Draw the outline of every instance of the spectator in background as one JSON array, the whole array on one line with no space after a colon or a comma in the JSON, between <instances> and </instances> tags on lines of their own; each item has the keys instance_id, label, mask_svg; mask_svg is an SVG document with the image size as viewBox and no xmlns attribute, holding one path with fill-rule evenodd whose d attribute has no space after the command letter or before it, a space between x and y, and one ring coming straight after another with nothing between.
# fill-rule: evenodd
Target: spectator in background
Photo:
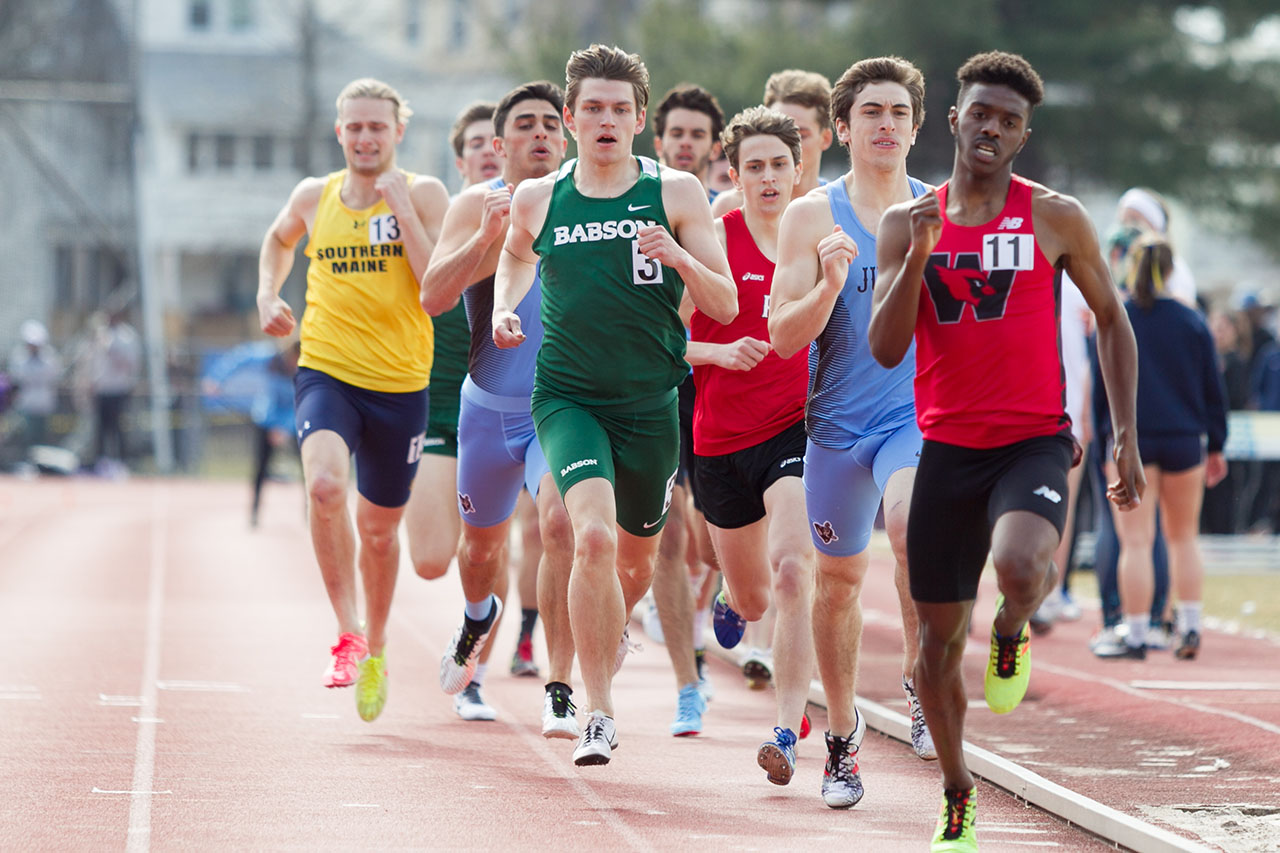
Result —
<instances>
[{"instance_id":1,"label":"spectator in background","mask_svg":"<svg viewBox=\"0 0 1280 853\"><path fill-rule=\"evenodd\" d=\"M224 393L224 384L232 375L254 373L254 389L248 413L254 425L254 466L250 525L255 528L258 524L263 484L269 475L272 457L277 448L290 446L297 450L297 443L293 439L295 422L294 399L294 383L300 352L300 342L295 340L278 351L273 344L256 342L234 348L216 361L202 382L205 395L216 396Z\"/></svg>"},{"instance_id":2,"label":"spectator in background","mask_svg":"<svg viewBox=\"0 0 1280 853\"><path fill-rule=\"evenodd\" d=\"M1196 658L1200 644L1203 566L1196 537L1205 485L1214 486L1227 474L1222 450L1226 437L1226 410L1213 340L1201 316L1170 295L1165 286L1175 267L1170 243L1156 235L1145 235L1130 249L1126 308L1139 347L1138 442L1148 485L1147 499L1131 512L1113 514L1121 549L1119 563L1121 603L1129 630L1122 648L1099 657L1145 659L1146 632L1153 591L1153 570L1150 555L1156 532L1156 508L1162 508L1174 592L1178 599L1179 637L1174 656L1186 660ZM1094 393L1094 405L1102 412L1108 404L1105 394ZM1094 386L1101 390L1103 382L1095 360ZM1116 475L1114 462L1107 462L1108 477Z\"/></svg>"},{"instance_id":3,"label":"spectator in background","mask_svg":"<svg viewBox=\"0 0 1280 853\"><path fill-rule=\"evenodd\" d=\"M111 477L123 476L127 471L125 464L128 455L123 423L128 401L140 378L142 362L142 346L138 333L125 319L126 311L122 306L109 311L105 325L98 329L90 344L90 383L93 396L96 426L94 454L96 472Z\"/></svg>"},{"instance_id":4,"label":"spectator in background","mask_svg":"<svg viewBox=\"0 0 1280 853\"><path fill-rule=\"evenodd\" d=\"M1101 603L1102 628L1089 642L1095 654L1107 656L1123 650L1127 626L1123 623L1117 574L1120 546L1109 505L1105 498L1107 447L1106 412L1100 412L1092 409L1092 440L1089 450L1090 488L1094 498L1095 544L1094 567ZM1165 616L1168 599L1168 554L1162 532L1160 515L1157 510L1155 539L1152 549L1152 562L1154 569L1154 589L1146 644L1148 649L1167 647L1170 628ZM1117 227L1108 238L1108 257L1113 279L1122 290L1126 285L1126 260L1130 246L1144 233L1138 227L1129 225ZM1094 342L1090 340L1090 358L1096 358Z\"/></svg>"},{"instance_id":5,"label":"spectator in background","mask_svg":"<svg viewBox=\"0 0 1280 853\"><path fill-rule=\"evenodd\" d=\"M1220 371L1223 377L1227 409L1233 411L1247 409L1250 402L1250 380L1246 355L1247 346L1242 345L1242 334L1247 335L1246 319L1242 314L1218 308L1210 312L1209 325L1216 347ZM1201 516L1200 532L1210 534L1233 534L1241 530L1242 512L1242 488L1246 479L1248 462L1242 461L1229 461L1227 477L1216 486L1206 490Z\"/></svg>"},{"instance_id":6,"label":"spectator in background","mask_svg":"<svg viewBox=\"0 0 1280 853\"><path fill-rule=\"evenodd\" d=\"M49 419L56 409L58 392L63 370L62 363L58 353L50 344L46 327L39 320L24 321L20 328L21 343L14 349L9 361L9 378L16 392L13 402L14 411L20 416L22 432L19 437L19 447L24 456L32 446L49 442Z\"/></svg>"},{"instance_id":7,"label":"spectator in background","mask_svg":"<svg viewBox=\"0 0 1280 853\"><path fill-rule=\"evenodd\" d=\"M1251 394L1254 405L1259 411L1280 411L1280 344L1266 327L1265 318L1271 307L1259 301L1256 295L1251 294L1244 299L1253 329L1255 348L1251 362L1250 382ZM1251 529L1280 533L1280 462L1271 460L1262 463L1260 482L1252 508Z\"/></svg>"},{"instance_id":8,"label":"spectator in background","mask_svg":"<svg viewBox=\"0 0 1280 853\"><path fill-rule=\"evenodd\" d=\"M1143 187L1135 187L1126 191L1120 198L1117 208L1117 219L1121 227L1134 228L1145 234L1159 235L1169 240L1170 212L1167 202L1156 191ZM1175 299L1192 308L1197 308L1197 290L1194 277L1182 258L1175 253L1173 261L1173 270L1164 285L1166 295Z\"/></svg>"},{"instance_id":9,"label":"spectator in background","mask_svg":"<svg viewBox=\"0 0 1280 853\"><path fill-rule=\"evenodd\" d=\"M1276 344L1275 334L1268 326L1273 316L1274 307L1267 295L1255 289L1251 289L1240 298L1240 309L1247 321L1248 337L1247 358L1250 377L1255 377L1258 370L1258 364L1269 347Z\"/></svg>"}]
</instances>

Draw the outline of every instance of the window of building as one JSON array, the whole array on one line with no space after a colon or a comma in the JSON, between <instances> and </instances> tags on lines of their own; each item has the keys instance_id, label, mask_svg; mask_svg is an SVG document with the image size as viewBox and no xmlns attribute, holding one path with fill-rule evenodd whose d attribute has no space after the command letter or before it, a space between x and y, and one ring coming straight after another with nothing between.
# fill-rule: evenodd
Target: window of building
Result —
<instances>
[{"instance_id":1,"label":"window of building","mask_svg":"<svg viewBox=\"0 0 1280 853\"><path fill-rule=\"evenodd\" d=\"M275 139L270 136L254 136L253 141L253 163L256 170L270 170L274 164L274 151Z\"/></svg>"},{"instance_id":2,"label":"window of building","mask_svg":"<svg viewBox=\"0 0 1280 853\"><path fill-rule=\"evenodd\" d=\"M188 19L190 28L194 30L208 30L211 24L212 12L210 0L188 0Z\"/></svg>"},{"instance_id":3,"label":"window of building","mask_svg":"<svg viewBox=\"0 0 1280 853\"><path fill-rule=\"evenodd\" d=\"M452 7L450 30L450 49L456 51L465 48L468 36L467 15L469 0L453 0Z\"/></svg>"},{"instance_id":4,"label":"window of building","mask_svg":"<svg viewBox=\"0 0 1280 853\"><path fill-rule=\"evenodd\" d=\"M195 172L201 168L201 140L199 134L193 132L187 134L187 149L188 171Z\"/></svg>"},{"instance_id":5,"label":"window of building","mask_svg":"<svg viewBox=\"0 0 1280 853\"><path fill-rule=\"evenodd\" d=\"M229 12L229 26L234 31L242 31L252 28L254 24L254 0L231 0Z\"/></svg>"},{"instance_id":6,"label":"window of building","mask_svg":"<svg viewBox=\"0 0 1280 853\"><path fill-rule=\"evenodd\" d=\"M420 0L406 0L405 21L404 31L406 43L417 44L421 34L421 11Z\"/></svg>"},{"instance_id":7,"label":"window of building","mask_svg":"<svg viewBox=\"0 0 1280 853\"><path fill-rule=\"evenodd\" d=\"M215 149L215 162L218 169L223 170L234 168L236 157L236 140L234 136L226 134L219 134L214 137Z\"/></svg>"}]
</instances>

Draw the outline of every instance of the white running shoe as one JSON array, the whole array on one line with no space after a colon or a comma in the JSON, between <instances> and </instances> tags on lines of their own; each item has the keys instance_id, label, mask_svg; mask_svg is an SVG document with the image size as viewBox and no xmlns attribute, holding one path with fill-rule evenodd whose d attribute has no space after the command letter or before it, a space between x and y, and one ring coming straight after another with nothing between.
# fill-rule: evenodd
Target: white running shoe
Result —
<instances>
[{"instance_id":1,"label":"white running shoe","mask_svg":"<svg viewBox=\"0 0 1280 853\"><path fill-rule=\"evenodd\" d=\"M598 710L592 712L582 733L580 742L574 753L574 763L579 766L600 765L610 762L612 750L617 748L618 742L614 720Z\"/></svg>"},{"instance_id":2,"label":"white running shoe","mask_svg":"<svg viewBox=\"0 0 1280 853\"><path fill-rule=\"evenodd\" d=\"M908 698L909 714L911 723L910 730L912 746L917 756L923 760L936 760L938 756L930 733L926 724L921 706L912 681L904 677L901 683Z\"/></svg>"},{"instance_id":3,"label":"white running shoe","mask_svg":"<svg viewBox=\"0 0 1280 853\"><path fill-rule=\"evenodd\" d=\"M473 681L454 697L454 709L463 720L472 721L491 721L496 719L497 714L495 709L484 701L480 693L480 685Z\"/></svg>"},{"instance_id":4,"label":"white running shoe","mask_svg":"<svg viewBox=\"0 0 1280 853\"><path fill-rule=\"evenodd\" d=\"M642 650L642 646L638 643L632 643L629 638L629 625L624 631L621 638L616 652L614 672L615 676L621 668L628 654Z\"/></svg>"},{"instance_id":5,"label":"white running shoe","mask_svg":"<svg viewBox=\"0 0 1280 853\"><path fill-rule=\"evenodd\" d=\"M580 728L576 718L576 709L570 697L573 690L561 682L553 682L546 686L544 697L544 709L542 719L542 733L545 738L577 739L580 734Z\"/></svg>"},{"instance_id":6,"label":"white running shoe","mask_svg":"<svg viewBox=\"0 0 1280 853\"><path fill-rule=\"evenodd\" d=\"M469 620L465 618L457 630L441 660L440 669L440 686L447 695L454 695L463 690L471 681L478 663L479 656L488 638L502 611L502 601L493 595L493 606L487 627L481 632L477 632L468 627Z\"/></svg>"}]
</instances>

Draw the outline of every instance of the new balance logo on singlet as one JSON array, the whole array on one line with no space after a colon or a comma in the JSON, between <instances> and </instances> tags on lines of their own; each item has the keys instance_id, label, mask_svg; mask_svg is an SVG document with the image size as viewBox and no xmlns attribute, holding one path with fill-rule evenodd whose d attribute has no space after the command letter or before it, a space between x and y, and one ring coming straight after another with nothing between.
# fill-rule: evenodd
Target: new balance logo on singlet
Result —
<instances>
[{"instance_id":1,"label":"new balance logo on singlet","mask_svg":"<svg viewBox=\"0 0 1280 853\"><path fill-rule=\"evenodd\" d=\"M998 226L997 230L1018 229L1022 227L1023 221L1023 217L1013 217L1005 216Z\"/></svg>"}]
</instances>

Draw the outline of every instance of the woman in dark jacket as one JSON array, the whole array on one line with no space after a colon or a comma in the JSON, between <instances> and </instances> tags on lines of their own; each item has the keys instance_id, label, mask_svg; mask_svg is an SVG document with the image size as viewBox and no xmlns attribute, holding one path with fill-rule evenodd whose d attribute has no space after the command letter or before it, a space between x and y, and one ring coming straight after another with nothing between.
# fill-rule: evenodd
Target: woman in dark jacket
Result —
<instances>
[{"instance_id":1,"label":"woman in dark jacket","mask_svg":"<svg viewBox=\"0 0 1280 853\"><path fill-rule=\"evenodd\" d=\"M1153 591L1152 545L1156 527L1156 508L1160 507L1168 551L1173 591L1178 601L1178 640L1174 654L1180 659L1194 659L1200 646L1200 621L1204 570L1197 539L1204 488L1218 483L1227 473L1222 451L1226 436L1226 409L1213 338L1199 313L1167 295L1164 288L1173 269L1173 253L1165 238L1153 235L1142 238L1130 251L1126 309L1138 343L1139 375L1137 398L1138 443L1147 479L1147 498L1135 511L1113 514L1120 543L1119 571L1121 604L1129 630L1124 647L1111 657L1143 659L1146 652L1146 632ZM1095 361L1095 406L1107 406L1102 377ZM1115 478L1114 463L1108 462L1108 477Z\"/></svg>"}]
</instances>

